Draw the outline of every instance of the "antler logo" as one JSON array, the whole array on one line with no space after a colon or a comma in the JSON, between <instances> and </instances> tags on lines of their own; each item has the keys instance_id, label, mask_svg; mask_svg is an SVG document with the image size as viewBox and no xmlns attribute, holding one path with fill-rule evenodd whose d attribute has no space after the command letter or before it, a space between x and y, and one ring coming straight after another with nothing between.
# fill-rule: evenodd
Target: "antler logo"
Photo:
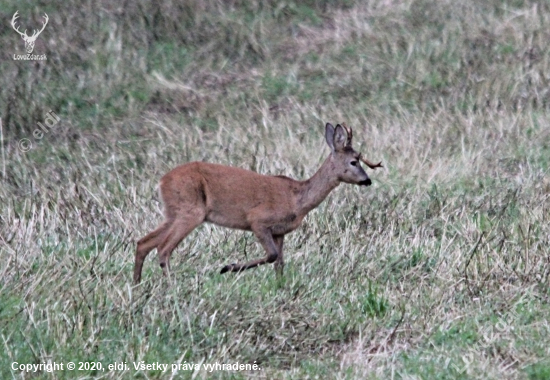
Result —
<instances>
[{"instance_id":1,"label":"antler logo","mask_svg":"<svg viewBox=\"0 0 550 380\"><path fill-rule=\"evenodd\" d=\"M11 24L14 30L21 35L25 43L25 49L28 54L32 53L34 48L36 39L41 33L44 29L47 24L49 19L47 14L44 14L44 19L43 26L40 31L34 30L33 35L29 36L24 32L20 32L18 27L16 27L16 20L19 16L18 15L18 11L16 11L11 21Z\"/></svg>"}]
</instances>

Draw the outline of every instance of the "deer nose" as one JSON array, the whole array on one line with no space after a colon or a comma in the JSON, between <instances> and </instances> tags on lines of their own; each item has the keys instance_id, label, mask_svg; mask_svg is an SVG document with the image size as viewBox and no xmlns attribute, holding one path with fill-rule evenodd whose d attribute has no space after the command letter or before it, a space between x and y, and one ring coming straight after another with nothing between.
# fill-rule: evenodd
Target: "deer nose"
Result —
<instances>
[{"instance_id":1,"label":"deer nose","mask_svg":"<svg viewBox=\"0 0 550 380\"><path fill-rule=\"evenodd\" d=\"M370 178L368 178L364 180L360 182L359 181L359 185L366 186L370 186L372 183Z\"/></svg>"}]
</instances>

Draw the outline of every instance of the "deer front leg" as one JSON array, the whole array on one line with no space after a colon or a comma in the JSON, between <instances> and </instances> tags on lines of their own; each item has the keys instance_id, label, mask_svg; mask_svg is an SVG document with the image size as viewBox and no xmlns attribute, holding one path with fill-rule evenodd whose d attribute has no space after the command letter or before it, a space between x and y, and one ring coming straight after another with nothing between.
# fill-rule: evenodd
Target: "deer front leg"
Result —
<instances>
[{"instance_id":1,"label":"deer front leg","mask_svg":"<svg viewBox=\"0 0 550 380\"><path fill-rule=\"evenodd\" d=\"M253 229L253 231L265 250L267 255L264 258L251 261L243 264L239 264L235 263L227 265L222 268L220 273L224 273L229 271L234 272L238 272L268 263L273 263L277 261L280 254L282 254L278 250L279 245L282 249L282 235L280 245L275 243L274 237L268 229Z\"/></svg>"}]
</instances>

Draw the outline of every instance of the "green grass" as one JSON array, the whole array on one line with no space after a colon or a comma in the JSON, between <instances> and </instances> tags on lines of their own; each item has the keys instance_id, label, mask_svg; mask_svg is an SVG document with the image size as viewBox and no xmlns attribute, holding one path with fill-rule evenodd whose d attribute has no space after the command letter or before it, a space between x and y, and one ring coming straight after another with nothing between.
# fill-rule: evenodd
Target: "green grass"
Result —
<instances>
[{"instance_id":1,"label":"green grass","mask_svg":"<svg viewBox=\"0 0 550 380\"><path fill-rule=\"evenodd\" d=\"M526 1L389 1L223 2L206 0L158 5L144 1L100 6L76 0L47 4L7 1L2 18L7 21L19 9L21 29L37 28L45 11L51 20L36 43L35 53L49 56L45 62L12 61L12 53L23 53L23 42L10 27L0 32L5 59L0 62L0 117L2 121L0 208L0 367L0 378L118 378L451 379L545 379L550 376L549 275L550 114L548 28L550 9L546 3ZM285 276L278 279L270 265L235 275L219 275L222 266L265 255L251 234L208 225L197 228L173 253L171 280L162 277L155 252L145 263L141 286L131 284L136 241L157 226L162 219L157 180L173 166L195 160L215 162L298 179L311 177L328 153L322 130L325 122L346 123L354 128L354 147L373 161L382 160L385 169L368 172L374 183L367 189L342 184L285 239ZM135 370L133 362L169 364L256 363L260 371L187 371ZM101 362L105 370L24 373L11 367L12 363L38 364L50 362ZM50 109L62 120L39 141L32 134ZM20 139L29 138L33 148L23 153L17 146ZM125 363L127 370L106 370L113 363Z\"/></svg>"}]
</instances>

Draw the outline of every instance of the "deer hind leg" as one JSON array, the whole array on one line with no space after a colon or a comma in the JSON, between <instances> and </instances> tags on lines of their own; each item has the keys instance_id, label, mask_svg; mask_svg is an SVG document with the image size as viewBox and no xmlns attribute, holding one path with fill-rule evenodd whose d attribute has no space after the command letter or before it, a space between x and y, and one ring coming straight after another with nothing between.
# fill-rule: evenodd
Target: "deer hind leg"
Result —
<instances>
[{"instance_id":1,"label":"deer hind leg","mask_svg":"<svg viewBox=\"0 0 550 380\"><path fill-rule=\"evenodd\" d=\"M243 264L239 264L235 263L227 265L223 267L220 273L224 273L229 271L234 272L239 272L244 270L253 268L257 266L266 264L276 262L279 256L278 246L274 240L274 236L267 230L253 230L253 231L265 250L267 254L264 258L251 261ZM282 242L281 245L282 248Z\"/></svg>"},{"instance_id":2,"label":"deer hind leg","mask_svg":"<svg viewBox=\"0 0 550 380\"><path fill-rule=\"evenodd\" d=\"M199 225L204 221L205 213L201 210L196 210L187 213L174 219L167 233L163 236L163 240L158 246L159 262L165 276L169 275L169 267L170 257L173 251L182 240Z\"/></svg>"},{"instance_id":3,"label":"deer hind leg","mask_svg":"<svg viewBox=\"0 0 550 380\"><path fill-rule=\"evenodd\" d=\"M278 276L282 276L284 269L283 248L284 235L277 235L275 236L274 237L274 241L277 246L278 254L277 258L274 264L274 268Z\"/></svg>"},{"instance_id":4,"label":"deer hind leg","mask_svg":"<svg viewBox=\"0 0 550 380\"><path fill-rule=\"evenodd\" d=\"M159 227L138 241L137 246L135 258L134 273L134 283L138 284L140 282L143 264L145 259L150 252L160 244L166 232L169 228L172 222L168 220L163 222Z\"/></svg>"}]
</instances>

